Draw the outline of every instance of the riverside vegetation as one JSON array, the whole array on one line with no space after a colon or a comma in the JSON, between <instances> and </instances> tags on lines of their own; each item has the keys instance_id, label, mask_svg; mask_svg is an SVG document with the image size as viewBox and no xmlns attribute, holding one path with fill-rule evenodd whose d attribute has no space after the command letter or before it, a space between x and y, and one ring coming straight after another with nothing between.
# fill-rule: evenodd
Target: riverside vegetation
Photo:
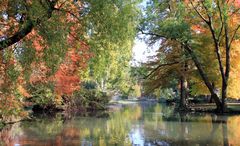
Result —
<instances>
[{"instance_id":1,"label":"riverside vegetation","mask_svg":"<svg viewBox=\"0 0 240 146\"><path fill-rule=\"evenodd\" d=\"M0 7L0 90L0 121L1 125L29 118L32 112L39 112L72 111L85 112L91 110L104 110L112 96L118 95L124 98L145 96L157 98L161 97L174 98L178 100L177 111L187 111L203 107L209 111L219 113L233 113L233 109L227 101L235 102L235 113L238 112L238 98L240 98L240 68L239 31L240 1L236 0L223 1L217 0L207 0L203 1L189 0L184 1L154 0L68 0L0 0ZM136 38L142 39L150 46L157 47L157 53L145 62L135 65L131 65L133 44ZM197 105L189 103L195 101L199 102L198 98L205 103L212 102L211 104Z\"/></svg>"}]
</instances>

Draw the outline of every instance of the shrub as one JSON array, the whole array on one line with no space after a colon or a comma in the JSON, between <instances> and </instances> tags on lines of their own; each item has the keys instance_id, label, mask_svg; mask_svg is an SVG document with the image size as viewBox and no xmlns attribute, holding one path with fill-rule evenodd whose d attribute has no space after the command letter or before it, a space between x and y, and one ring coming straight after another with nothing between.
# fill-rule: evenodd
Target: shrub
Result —
<instances>
[{"instance_id":1,"label":"shrub","mask_svg":"<svg viewBox=\"0 0 240 146\"><path fill-rule=\"evenodd\" d=\"M92 86L93 88L92 83L91 86L88 86L89 84L84 84L80 90L76 91L72 97L68 98L68 108L72 109L76 109L95 110L101 110L105 109L106 105L109 101L109 98L106 93L96 90L98 89L93 89ZM90 88L88 87L92 87ZM85 88L86 87L88 88Z\"/></svg>"}]
</instances>

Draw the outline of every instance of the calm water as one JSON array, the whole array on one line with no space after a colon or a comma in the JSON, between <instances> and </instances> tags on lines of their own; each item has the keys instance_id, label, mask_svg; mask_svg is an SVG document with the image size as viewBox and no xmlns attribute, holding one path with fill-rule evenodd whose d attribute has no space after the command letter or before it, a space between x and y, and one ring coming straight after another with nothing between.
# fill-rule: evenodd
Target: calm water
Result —
<instances>
[{"instance_id":1,"label":"calm water","mask_svg":"<svg viewBox=\"0 0 240 146\"><path fill-rule=\"evenodd\" d=\"M19 146L23 145L30 146L95 146L112 146L126 146L130 145L141 146L150 146L161 145L165 146L172 145L182 146L193 145L199 146L204 145L211 145L215 146L228 145L240 146L240 116L217 116L213 114L196 114L192 113L184 114L174 113L173 108L157 104L143 103L145 104L136 104L127 106L121 109L110 112L109 116L95 116L91 117L75 116L68 118L61 115L52 116L51 118L47 117L43 117L31 122L26 121L5 127L0 133L0 145L15 146Z\"/></svg>"}]
</instances>

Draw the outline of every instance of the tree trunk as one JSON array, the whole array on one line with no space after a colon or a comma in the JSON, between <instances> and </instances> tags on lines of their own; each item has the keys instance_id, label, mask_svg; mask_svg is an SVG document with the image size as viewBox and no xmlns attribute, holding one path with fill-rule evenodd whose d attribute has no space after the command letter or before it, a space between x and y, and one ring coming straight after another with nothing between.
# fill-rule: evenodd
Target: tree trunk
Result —
<instances>
[{"instance_id":1,"label":"tree trunk","mask_svg":"<svg viewBox=\"0 0 240 146\"><path fill-rule=\"evenodd\" d=\"M227 106L225 100L227 96L227 84L228 83L224 82L222 84L222 98L221 111L223 114L226 110Z\"/></svg>"},{"instance_id":2,"label":"tree trunk","mask_svg":"<svg viewBox=\"0 0 240 146\"><path fill-rule=\"evenodd\" d=\"M212 94L209 101L209 103L213 103L214 101ZM213 81L212 85L214 89L214 91L217 95L215 85Z\"/></svg>"},{"instance_id":3,"label":"tree trunk","mask_svg":"<svg viewBox=\"0 0 240 146\"><path fill-rule=\"evenodd\" d=\"M214 103L214 101L212 95L210 97L209 103Z\"/></svg>"},{"instance_id":4,"label":"tree trunk","mask_svg":"<svg viewBox=\"0 0 240 146\"><path fill-rule=\"evenodd\" d=\"M229 142L228 135L229 137L228 132L228 117L224 117L224 118L221 123L222 127L222 132L223 136L222 134L223 140L223 142L224 146L229 146Z\"/></svg>"},{"instance_id":5,"label":"tree trunk","mask_svg":"<svg viewBox=\"0 0 240 146\"><path fill-rule=\"evenodd\" d=\"M191 48L191 47L186 44L182 44L187 52L188 52L190 56L191 56L194 63L197 68L200 75L204 82L211 94L211 96L215 102L215 103L217 107L216 111L217 110L219 112L221 111L222 107L222 105L220 99L217 94L216 94L212 85L209 80L207 75L205 73L200 62L195 54Z\"/></svg>"},{"instance_id":6,"label":"tree trunk","mask_svg":"<svg viewBox=\"0 0 240 146\"><path fill-rule=\"evenodd\" d=\"M229 34L228 23L226 21L228 20L224 20L225 22L224 21L225 26L224 24L225 32L225 46L226 52L225 56L226 54L226 59L225 76L224 80L222 80L222 113L226 111L227 106L225 100L227 97L227 93L228 83L230 71L230 55L231 43L229 38Z\"/></svg>"},{"instance_id":7,"label":"tree trunk","mask_svg":"<svg viewBox=\"0 0 240 146\"><path fill-rule=\"evenodd\" d=\"M187 97L187 81L185 77L183 75L180 80L180 103L179 108L182 110L186 110L187 108L187 99L186 101Z\"/></svg>"},{"instance_id":8,"label":"tree trunk","mask_svg":"<svg viewBox=\"0 0 240 146\"><path fill-rule=\"evenodd\" d=\"M213 99L215 103L217 108L216 109L217 112L221 112L222 110L222 104L217 94L215 93L213 94L211 94L211 96Z\"/></svg>"}]
</instances>

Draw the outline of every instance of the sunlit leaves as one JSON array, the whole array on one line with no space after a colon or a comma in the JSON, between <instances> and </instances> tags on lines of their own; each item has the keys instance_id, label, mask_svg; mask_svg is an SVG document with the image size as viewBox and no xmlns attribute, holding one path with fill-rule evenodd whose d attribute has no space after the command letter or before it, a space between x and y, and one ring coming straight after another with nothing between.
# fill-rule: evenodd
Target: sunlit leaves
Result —
<instances>
[{"instance_id":1,"label":"sunlit leaves","mask_svg":"<svg viewBox=\"0 0 240 146\"><path fill-rule=\"evenodd\" d=\"M94 56L91 60L90 65L91 77L95 78L100 84L103 80L106 87L112 88L116 87L118 83L122 83L127 81L123 81L126 75L122 75L127 72L132 53L131 50L136 31L137 20L138 12L136 5L139 1L126 1L128 0L120 1L103 1L99 0L97 1L93 1L89 0L92 10L83 18L87 22L92 22L88 24L89 33L87 34L90 37L89 42L90 48L93 52Z\"/></svg>"}]
</instances>

